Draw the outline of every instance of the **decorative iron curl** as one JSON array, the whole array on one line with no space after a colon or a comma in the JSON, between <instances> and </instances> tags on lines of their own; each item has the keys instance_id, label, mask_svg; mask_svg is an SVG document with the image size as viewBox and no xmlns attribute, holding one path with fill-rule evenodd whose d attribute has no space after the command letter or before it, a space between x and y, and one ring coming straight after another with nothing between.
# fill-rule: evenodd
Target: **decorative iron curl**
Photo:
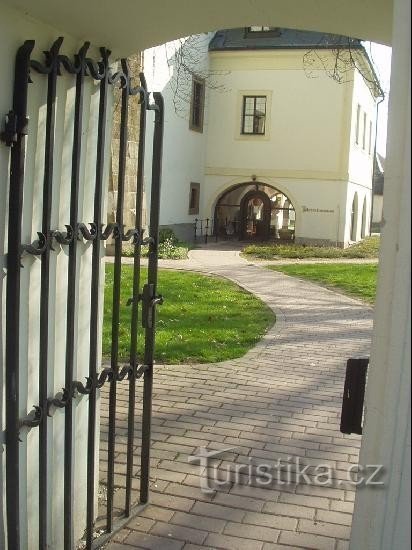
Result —
<instances>
[{"instance_id":1,"label":"decorative iron curl","mask_svg":"<svg viewBox=\"0 0 412 550\"><path fill-rule=\"evenodd\" d=\"M62 232L58 230L51 231L53 236L59 244L64 245L70 244L73 240L75 235L75 231L73 229L70 225L65 225L66 229L66 232Z\"/></svg>"},{"instance_id":2,"label":"decorative iron curl","mask_svg":"<svg viewBox=\"0 0 412 550\"><path fill-rule=\"evenodd\" d=\"M71 399L72 399L73 395L68 389L62 387L62 391L57 394L54 398L48 399L47 404L47 415L52 416L51 410L53 407L60 408L65 408L68 404Z\"/></svg>"},{"instance_id":3,"label":"decorative iron curl","mask_svg":"<svg viewBox=\"0 0 412 550\"><path fill-rule=\"evenodd\" d=\"M118 381L122 381L127 377L128 380L130 380L130 378L133 374L133 367L128 365L123 367L122 368L121 370L117 372L116 379Z\"/></svg>"},{"instance_id":4,"label":"decorative iron curl","mask_svg":"<svg viewBox=\"0 0 412 550\"><path fill-rule=\"evenodd\" d=\"M49 245L49 241L45 234L41 232L37 232L38 240L30 244L21 244L21 253L25 252L29 254L36 255L38 256L43 254L46 250Z\"/></svg>"},{"instance_id":5,"label":"decorative iron curl","mask_svg":"<svg viewBox=\"0 0 412 550\"><path fill-rule=\"evenodd\" d=\"M126 232L127 233L122 232L122 240L125 241L129 241L131 240L133 245L138 244L141 242L141 234L139 230L137 229L131 229Z\"/></svg>"},{"instance_id":6,"label":"decorative iron curl","mask_svg":"<svg viewBox=\"0 0 412 550\"><path fill-rule=\"evenodd\" d=\"M33 406L33 410L23 419L19 421L19 427L26 427L31 428L39 426L42 420L44 415L43 408L39 406Z\"/></svg>"},{"instance_id":7,"label":"decorative iron curl","mask_svg":"<svg viewBox=\"0 0 412 550\"><path fill-rule=\"evenodd\" d=\"M155 242L155 238L150 236L149 236L142 239L141 244L143 245L147 245L154 244Z\"/></svg>"},{"instance_id":8,"label":"decorative iron curl","mask_svg":"<svg viewBox=\"0 0 412 550\"><path fill-rule=\"evenodd\" d=\"M129 380L130 380L132 376L136 379L140 379L143 375L148 369L149 367L146 365L142 365L140 366L136 365L135 367L131 369L131 372L129 376Z\"/></svg>"},{"instance_id":9,"label":"decorative iron curl","mask_svg":"<svg viewBox=\"0 0 412 550\"><path fill-rule=\"evenodd\" d=\"M55 70L57 74L61 74L59 64L60 66L59 53L60 49L63 42L63 37L60 37L55 40L49 51L43 51L46 59L44 64L38 61L34 60L30 60L30 67L34 69L38 73L46 75L49 74Z\"/></svg>"},{"instance_id":10,"label":"decorative iron curl","mask_svg":"<svg viewBox=\"0 0 412 550\"><path fill-rule=\"evenodd\" d=\"M111 236L116 239L120 237L121 233L120 227L118 223L109 223L103 231L103 226L101 227L100 232L100 239L105 240L106 240Z\"/></svg>"},{"instance_id":11,"label":"decorative iron curl","mask_svg":"<svg viewBox=\"0 0 412 550\"><path fill-rule=\"evenodd\" d=\"M85 42L78 52L74 57L74 62L66 55L58 55L59 69L59 74L61 74L61 66L70 74L77 74L81 73L85 74L86 65L85 62L86 58L86 54L90 46L90 42Z\"/></svg>"},{"instance_id":12,"label":"decorative iron curl","mask_svg":"<svg viewBox=\"0 0 412 550\"><path fill-rule=\"evenodd\" d=\"M94 78L94 80L100 81L104 79L108 75L109 69L109 58L111 53L109 49L104 48L100 48L102 59L96 63L92 59L88 58L85 59L86 68L85 75L90 76Z\"/></svg>"},{"instance_id":13,"label":"decorative iron curl","mask_svg":"<svg viewBox=\"0 0 412 550\"><path fill-rule=\"evenodd\" d=\"M130 96L140 95L139 104L144 105L146 109L149 104L149 95L147 87L147 82L144 73L140 72L139 74L140 86L130 87L129 92Z\"/></svg>"},{"instance_id":14,"label":"decorative iron curl","mask_svg":"<svg viewBox=\"0 0 412 550\"><path fill-rule=\"evenodd\" d=\"M73 381L72 385L73 397L76 397L77 393L79 393L83 395L88 395L92 392L93 388L93 381L90 377L86 377L86 384L81 383L83 382L77 381Z\"/></svg>"},{"instance_id":15,"label":"decorative iron curl","mask_svg":"<svg viewBox=\"0 0 412 550\"><path fill-rule=\"evenodd\" d=\"M102 388L104 384L108 381L110 382L113 380L114 376L114 372L112 368L105 368L99 375L96 382L96 389L98 389Z\"/></svg>"},{"instance_id":16,"label":"decorative iron curl","mask_svg":"<svg viewBox=\"0 0 412 550\"><path fill-rule=\"evenodd\" d=\"M96 238L98 233L97 228L95 223L91 222L90 224L89 222L90 230L89 229L86 224L82 223L77 224L77 238L81 239L81 235L86 241L91 241L95 239Z\"/></svg>"}]
</instances>

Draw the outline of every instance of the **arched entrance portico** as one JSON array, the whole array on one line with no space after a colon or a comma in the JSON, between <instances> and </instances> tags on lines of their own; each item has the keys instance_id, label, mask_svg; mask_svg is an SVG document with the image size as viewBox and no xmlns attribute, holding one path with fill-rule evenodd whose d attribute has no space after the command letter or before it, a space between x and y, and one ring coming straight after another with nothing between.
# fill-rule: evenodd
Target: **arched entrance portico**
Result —
<instances>
[{"instance_id":1,"label":"arched entrance portico","mask_svg":"<svg viewBox=\"0 0 412 550\"><path fill-rule=\"evenodd\" d=\"M229 188L221 194L216 203L214 215L214 232L219 239L235 239L247 241L269 241L274 240L289 241L294 239L295 231L295 209L290 199L282 192L270 185L251 181L238 184Z\"/></svg>"}]
</instances>

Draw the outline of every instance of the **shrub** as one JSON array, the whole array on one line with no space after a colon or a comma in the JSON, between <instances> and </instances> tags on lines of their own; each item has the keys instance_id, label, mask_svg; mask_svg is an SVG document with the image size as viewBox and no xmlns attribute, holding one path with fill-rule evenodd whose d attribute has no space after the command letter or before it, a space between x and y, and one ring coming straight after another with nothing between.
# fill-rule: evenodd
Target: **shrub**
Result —
<instances>
[{"instance_id":1,"label":"shrub","mask_svg":"<svg viewBox=\"0 0 412 550\"><path fill-rule=\"evenodd\" d=\"M176 243L171 239L167 239L162 242L159 242L159 253L158 255L159 259L185 259L188 257L188 253L189 247L184 243ZM123 246L123 257L133 257L134 251L133 245L128 244ZM149 250L148 246L141 246L141 257L147 257Z\"/></svg>"},{"instance_id":2,"label":"shrub","mask_svg":"<svg viewBox=\"0 0 412 550\"><path fill-rule=\"evenodd\" d=\"M178 239L174 232L171 228L166 227L159 230L159 243L161 244L167 242L165 241L170 242L174 244L178 244Z\"/></svg>"}]
</instances>

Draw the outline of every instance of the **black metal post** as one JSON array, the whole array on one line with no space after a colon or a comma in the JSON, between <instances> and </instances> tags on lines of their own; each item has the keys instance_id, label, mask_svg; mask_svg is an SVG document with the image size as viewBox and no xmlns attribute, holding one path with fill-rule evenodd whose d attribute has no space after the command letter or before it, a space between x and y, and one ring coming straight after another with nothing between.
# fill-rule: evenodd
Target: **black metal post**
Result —
<instances>
[{"instance_id":1,"label":"black metal post","mask_svg":"<svg viewBox=\"0 0 412 550\"><path fill-rule=\"evenodd\" d=\"M162 95L156 92L154 96L155 104L155 126L153 142L152 178L150 216L150 237L148 267L148 285L153 285L153 297L156 297L158 264L158 243L160 199L164 118L164 107ZM145 329L145 343L144 362L147 369L144 375L143 402L142 427L141 472L140 487L140 503L147 503L149 495L150 461L151 427L153 379L153 370L155 335L155 323L156 313L154 303L151 322Z\"/></svg>"},{"instance_id":2,"label":"black metal post","mask_svg":"<svg viewBox=\"0 0 412 550\"><path fill-rule=\"evenodd\" d=\"M42 232L48 242L41 257L40 309L39 336L39 405L43 411L47 411L48 403L49 323L50 258L51 246L50 240L53 188L54 151L55 131L57 78L59 66L58 55L63 39L59 38L55 42L49 52L46 52L46 61L48 69L47 104L46 116L44 173L43 192ZM48 494L48 437L47 414L43 414L39 427L39 549L47 548L49 503Z\"/></svg>"},{"instance_id":3,"label":"black metal post","mask_svg":"<svg viewBox=\"0 0 412 550\"><path fill-rule=\"evenodd\" d=\"M120 303L122 260L122 244L124 197L128 132L129 88L129 72L126 61L124 58L121 62L124 77L122 80L120 134L117 198L116 219L119 229L115 243L113 289L111 357L111 367L113 374L110 382L109 401L108 460L107 485L107 495L106 528L108 532L112 531L113 525L114 472L115 445L117 386L117 378L119 369L118 360L118 354L120 319Z\"/></svg>"},{"instance_id":4,"label":"black metal post","mask_svg":"<svg viewBox=\"0 0 412 550\"><path fill-rule=\"evenodd\" d=\"M6 311L6 345L5 356L7 371L5 379L6 393L6 482L7 528L8 546L9 550L19 550L20 546L19 457L19 363L20 341L20 254L22 231L22 212L25 164L27 127L28 123L27 114L27 100L30 64L30 56L34 47L34 41L27 41L19 49L16 56L14 83L13 110L12 114L16 120L16 137L11 149L8 235L7 268Z\"/></svg>"},{"instance_id":5,"label":"black metal post","mask_svg":"<svg viewBox=\"0 0 412 550\"><path fill-rule=\"evenodd\" d=\"M134 425L135 421L136 379L138 364L137 350L138 336L138 304L140 284L140 265L142 233L142 216L144 173L145 139L146 127L146 115L148 104L148 99L146 82L141 72L140 77L142 89L140 93L140 118L137 173L136 188L136 210L135 227L139 234L140 238L136 239L134 245L133 280L133 295L131 301L132 310L131 314L130 337L130 360L131 374L129 378L128 428L127 451L126 482L125 511L126 516L130 516L132 504L131 494L132 490L133 466Z\"/></svg>"},{"instance_id":6,"label":"black metal post","mask_svg":"<svg viewBox=\"0 0 412 550\"><path fill-rule=\"evenodd\" d=\"M85 57L89 46L87 42L81 49L77 56L78 71L76 77L76 86L72 159L70 210L70 226L73 232L73 237L69 245L66 326L66 342L65 385L67 396L65 415L64 458L64 550L71 550L73 546L73 418L73 375L75 348L75 316L77 300L76 289L77 251L78 242L77 237L79 189L80 181L80 168L82 148L83 112L85 66Z\"/></svg>"},{"instance_id":7,"label":"black metal post","mask_svg":"<svg viewBox=\"0 0 412 550\"><path fill-rule=\"evenodd\" d=\"M94 517L95 474L96 402L96 390L98 359L98 346L97 337L99 325L100 272L101 266L101 245L100 238L93 239L91 286L90 342L89 369L89 379L92 383L89 398L87 467L87 508L86 531L86 545L88 549L92 548ZM97 154L96 159L96 179L94 201L94 223L97 228L101 228L103 186L106 145L107 104L109 80L109 73L108 60L110 53L107 49L101 49L103 59L100 65L103 74L100 84L100 93L98 123Z\"/></svg>"}]
</instances>

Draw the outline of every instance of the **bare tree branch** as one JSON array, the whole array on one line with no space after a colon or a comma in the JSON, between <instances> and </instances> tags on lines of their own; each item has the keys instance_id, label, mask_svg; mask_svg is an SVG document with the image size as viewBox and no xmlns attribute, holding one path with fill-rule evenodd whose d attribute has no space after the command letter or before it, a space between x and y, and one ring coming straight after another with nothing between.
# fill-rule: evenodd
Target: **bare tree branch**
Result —
<instances>
[{"instance_id":1,"label":"bare tree branch","mask_svg":"<svg viewBox=\"0 0 412 550\"><path fill-rule=\"evenodd\" d=\"M205 52L207 52L210 39L209 34L203 34L199 35L193 35L176 40L165 47L166 57L171 77L170 82L172 93L174 109L179 116L186 118L188 114L188 109L191 99L193 78L198 78L204 80L206 88L218 91L226 91L225 86L217 81L217 77L229 74L230 71L222 71L210 70L205 62Z\"/></svg>"},{"instance_id":2,"label":"bare tree branch","mask_svg":"<svg viewBox=\"0 0 412 550\"><path fill-rule=\"evenodd\" d=\"M312 48L303 55L303 65L306 75L311 78L315 78L319 76L319 71L323 71L330 78L339 83L349 82L353 80L353 70L357 69L367 85L375 97L383 97L383 92L372 65L372 59L368 60L368 55L364 47L359 47L359 42L354 43L352 38L339 35L328 35L323 36L316 48Z\"/></svg>"}]
</instances>

